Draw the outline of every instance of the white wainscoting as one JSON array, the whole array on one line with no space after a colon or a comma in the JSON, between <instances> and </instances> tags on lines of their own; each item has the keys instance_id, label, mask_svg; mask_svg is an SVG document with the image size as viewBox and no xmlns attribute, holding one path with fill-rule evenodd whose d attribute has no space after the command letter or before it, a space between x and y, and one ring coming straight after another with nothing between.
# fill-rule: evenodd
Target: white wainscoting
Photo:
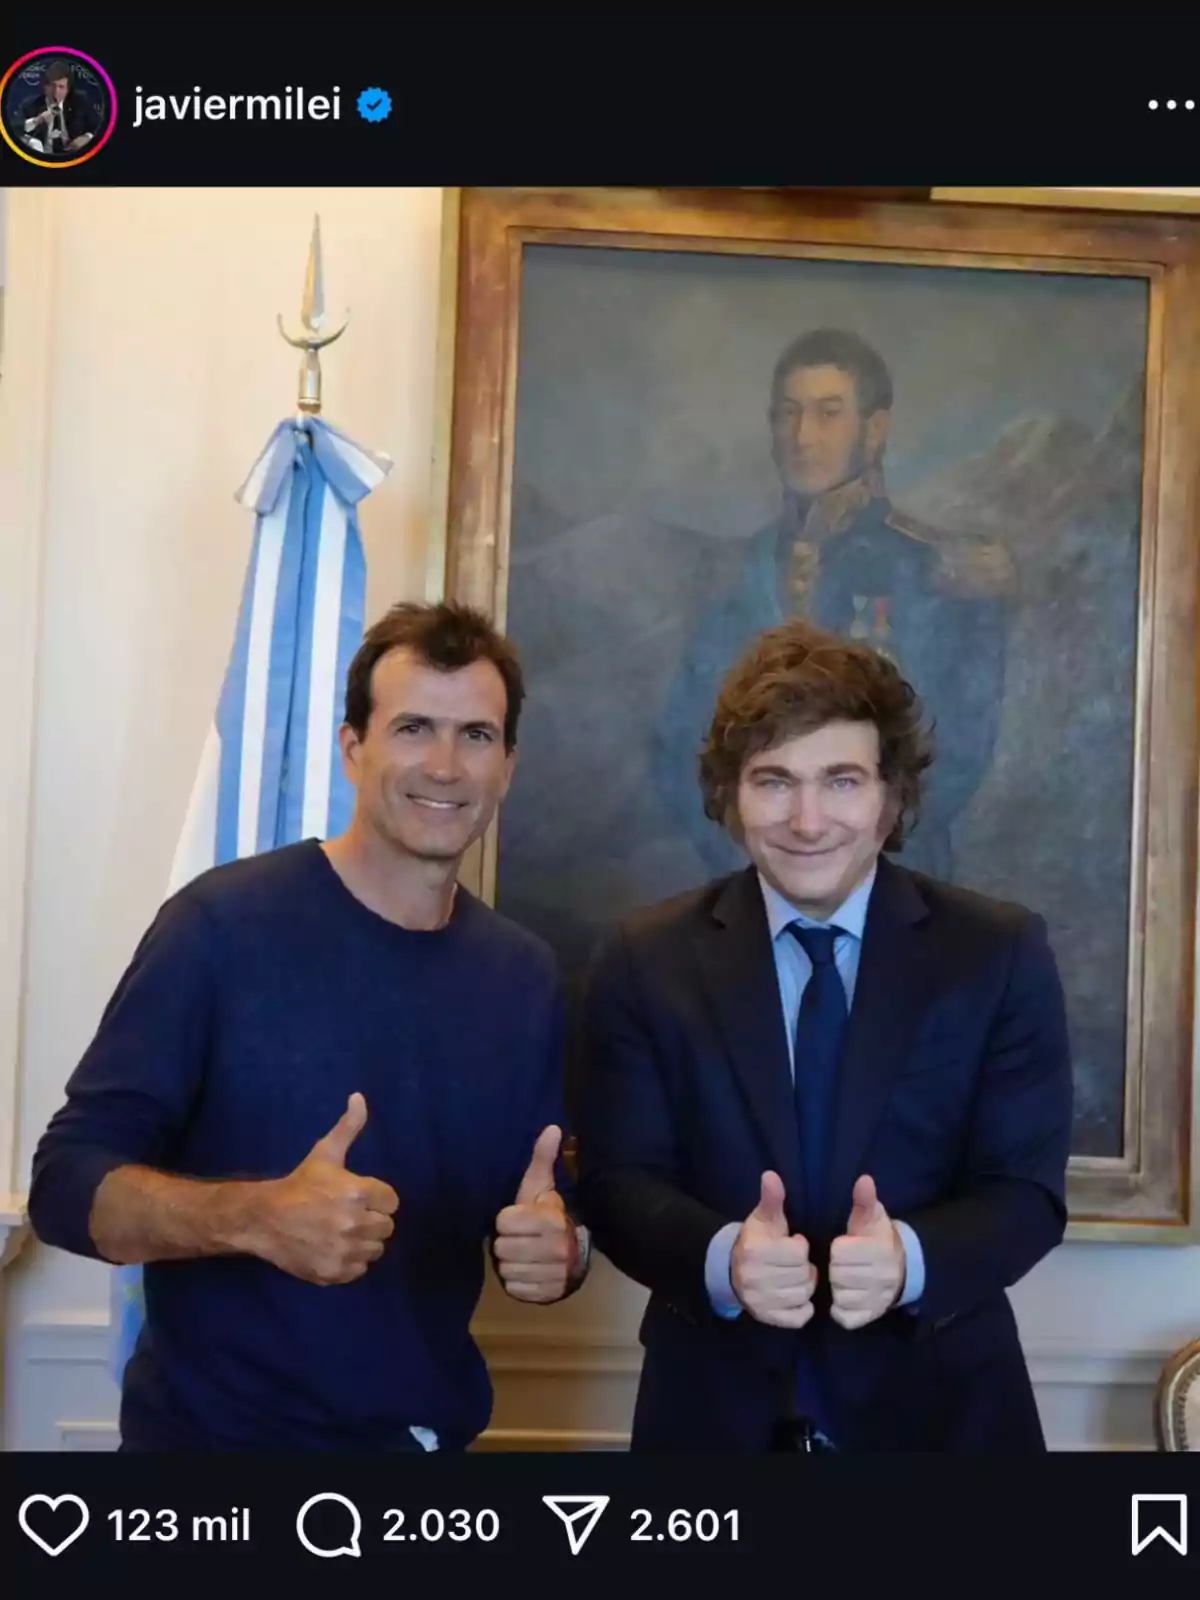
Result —
<instances>
[{"instance_id":1,"label":"white wainscoting","mask_svg":"<svg viewBox=\"0 0 1200 1600\"><path fill-rule=\"evenodd\" d=\"M109 1328L107 1318L63 1313L7 1329L5 1410L6 1446L10 1450L60 1451L116 1449L119 1442L116 1421L119 1394L108 1372Z\"/></svg>"},{"instance_id":2,"label":"white wainscoting","mask_svg":"<svg viewBox=\"0 0 1200 1600\"><path fill-rule=\"evenodd\" d=\"M496 1400L492 1426L477 1445L483 1450L624 1450L640 1362L640 1346L623 1336L480 1326L476 1330L494 1376ZM105 1450L117 1447L117 1393L108 1371L108 1320L92 1315L61 1314L9 1330L7 1416L8 1449L44 1451ZM1169 1351L1128 1352L1066 1341L1042 1341L1026 1349L1050 1446L1055 1450L1153 1450L1153 1394L1158 1375Z\"/></svg>"}]
</instances>

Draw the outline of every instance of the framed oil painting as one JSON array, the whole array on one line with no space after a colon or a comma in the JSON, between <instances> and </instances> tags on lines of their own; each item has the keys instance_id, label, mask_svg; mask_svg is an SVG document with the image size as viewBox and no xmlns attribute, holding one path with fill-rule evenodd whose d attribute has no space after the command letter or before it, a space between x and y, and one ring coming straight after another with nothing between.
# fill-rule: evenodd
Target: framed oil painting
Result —
<instances>
[{"instance_id":1,"label":"framed oil painting","mask_svg":"<svg viewBox=\"0 0 1200 1600\"><path fill-rule=\"evenodd\" d=\"M920 823L900 860L985 893L1022 902L1046 917L1066 989L1075 1067L1076 1112L1069 1186L1073 1237L1194 1240L1197 1084L1192 990L1196 910L1198 482L1200 478L1200 219L820 197L805 192L467 189L448 193L431 589L482 605L519 645L530 684L516 782L477 863L484 896L554 945L574 998L597 939L616 917L745 862L701 810L695 762L721 675L755 632L795 613L888 650L913 682L935 727L937 757ZM807 404L853 406L856 427L799 437L813 375L839 391Z\"/></svg>"}]
</instances>

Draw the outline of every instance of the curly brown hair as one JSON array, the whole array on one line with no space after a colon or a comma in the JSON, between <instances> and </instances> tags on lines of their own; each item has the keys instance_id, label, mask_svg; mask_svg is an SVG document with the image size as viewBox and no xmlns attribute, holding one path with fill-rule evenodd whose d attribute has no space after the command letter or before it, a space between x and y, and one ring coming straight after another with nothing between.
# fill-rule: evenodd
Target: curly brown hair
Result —
<instances>
[{"instance_id":1,"label":"curly brown hair","mask_svg":"<svg viewBox=\"0 0 1200 1600\"><path fill-rule=\"evenodd\" d=\"M736 797L741 774L751 758L793 736L809 733L834 720L873 722L880 735L880 775L897 805L896 820L882 848L899 851L919 819L923 775L933 760L932 730L923 727L921 702L891 660L877 651L795 619L760 634L725 677L700 762L700 781L706 817L726 825L736 818Z\"/></svg>"}]
</instances>

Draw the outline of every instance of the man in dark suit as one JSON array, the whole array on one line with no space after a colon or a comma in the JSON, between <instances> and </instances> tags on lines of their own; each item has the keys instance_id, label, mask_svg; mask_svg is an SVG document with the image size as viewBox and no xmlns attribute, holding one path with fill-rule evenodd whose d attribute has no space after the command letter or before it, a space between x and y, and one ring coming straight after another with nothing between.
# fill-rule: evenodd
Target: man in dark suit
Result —
<instances>
[{"instance_id":1,"label":"man in dark suit","mask_svg":"<svg viewBox=\"0 0 1200 1600\"><path fill-rule=\"evenodd\" d=\"M914 691L882 653L793 620L763 634L724 680L700 768L705 811L748 852L752 865L627 919L599 952L585 1007L586 1062L579 1123L580 1201L598 1249L652 1293L641 1328L645 1354L633 1428L633 1449L759 1451L774 1449L1037 1451L1046 1447L1006 1291L1062 1240L1073 1093L1062 989L1041 916L910 871L881 854L899 848L917 816L931 751Z\"/></svg>"},{"instance_id":2,"label":"man in dark suit","mask_svg":"<svg viewBox=\"0 0 1200 1600\"><path fill-rule=\"evenodd\" d=\"M96 108L74 84L70 64L66 61L53 61L45 69L40 90L23 104L18 114L17 131L31 147L46 156L56 159L68 159L93 140L99 130L99 119Z\"/></svg>"}]
</instances>

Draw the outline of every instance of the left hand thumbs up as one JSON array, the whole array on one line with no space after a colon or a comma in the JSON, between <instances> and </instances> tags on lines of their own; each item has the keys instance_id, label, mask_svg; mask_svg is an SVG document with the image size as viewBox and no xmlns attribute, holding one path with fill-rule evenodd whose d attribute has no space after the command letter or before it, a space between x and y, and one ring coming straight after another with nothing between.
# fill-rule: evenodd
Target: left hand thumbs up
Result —
<instances>
[{"instance_id":1,"label":"left hand thumbs up","mask_svg":"<svg viewBox=\"0 0 1200 1600\"><path fill-rule=\"evenodd\" d=\"M879 1200L873 1178L869 1176L861 1176L855 1185L852 1197L852 1207L846 1231L848 1237L878 1238L890 1240L892 1226L885 1209Z\"/></svg>"},{"instance_id":2,"label":"left hand thumbs up","mask_svg":"<svg viewBox=\"0 0 1200 1600\"><path fill-rule=\"evenodd\" d=\"M906 1258L902 1240L879 1198L873 1178L865 1174L855 1183L846 1233L833 1241L830 1253L831 1318L841 1326L851 1331L878 1319L891 1309L904 1290Z\"/></svg>"},{"instance_id":3,"label":"left hand thumbs up","mask_svg":"<svg viewBox=\"0 0 1200 1600\"><path fill-rule=\"evenodd\" d=\"M515 1298L532 1303L548 1303L563 1297L578 1259L578 1246L574 1229L556 1185L554 1169L562 1139L561 1129L551 1124L539 1135L513 1204L503 1209L497 1217L494 1250L497 1271L507 1292Z\"/></svg>"}]
</instances>

